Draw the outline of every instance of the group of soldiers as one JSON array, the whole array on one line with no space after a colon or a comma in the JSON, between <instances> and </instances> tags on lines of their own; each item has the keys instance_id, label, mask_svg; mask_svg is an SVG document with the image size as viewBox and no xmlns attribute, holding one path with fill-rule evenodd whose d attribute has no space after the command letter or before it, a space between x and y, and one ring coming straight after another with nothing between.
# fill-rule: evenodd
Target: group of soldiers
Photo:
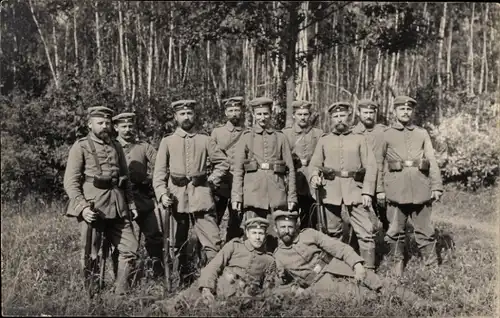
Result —
<instances>
[{"instance_id":1,"label":"group of soldiers","mask_svg":"<svg viewBox=\"0 0 500 318\"><path fill-rule=\"evenodd\" d=\"M298 295L320 290L349 293L360 290L374 294L389 291L415 304L422 301L417 295L376 275L375 245L376 214L385 228L385 242L389 244L394 273L400 277L404 271L405 234L408 217L412 219L417 244L427 265L437 264L436 240L431 222L432 203L440 198L443 191L442 182L429 135L426 130L412 124L412 115L417 102L408 96L397 96L394 101L394 121L389 127L376 123L378 104L371 100L359 100L359 123L353 127L348 124L354 108L347 102L338 102L328 107L332 128L330 133L311 126L311 102L293 101L294 126L279 131L271 127L273 100L266 97L255 98L246 105L242 96L223 100L227 122L213 130L211 136L196 130L196 100L181 100L171 103L177 125L176 131L161 140L158 150L146 142L138 141L133 113L122 113L113 117L113 110L103 106L89 107L88 112L89 135L76 141L70 150L63 185L70 199L67 214L78 218L82 228L82 241L88 225L100 221L103 234L114 248L115 293L123 295L130 289L130 277L137 260L139 244L133 226L134 220L144 235L146 249L157 277L162 275L164 266L162 232L155 211L156 204L171 209L175 232L174 249L178 259L181 279L189 275L189 253L186 248L190 227L198 238L204 260L199 279L177 297L195 297L209 303L217 297L227 297L242 292L249 296L273 287ZM342 229L346 216L358 241L359 253L342 241ZM320 221L315 210L320 199L324 210L324 231L314 229ZM250 107L254 121L251 128L242 125L246 106ZM220 226L226 209L228 213L226 237L222 240ZM90 258L97 259L99 248L95 234ZM113 127L118 137L113 138Z\"/></svg>"}]
</instances>

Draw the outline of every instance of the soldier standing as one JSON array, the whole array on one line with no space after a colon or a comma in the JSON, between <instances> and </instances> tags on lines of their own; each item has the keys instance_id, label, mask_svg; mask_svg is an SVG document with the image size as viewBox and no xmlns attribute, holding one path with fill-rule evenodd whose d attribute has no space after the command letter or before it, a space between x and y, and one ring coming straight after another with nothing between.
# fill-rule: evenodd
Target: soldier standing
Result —
<instances>
[{"instance_id":1,"label":"soldier standing","mask_svg":"<svg viewBox=\"0 0 500 318\"><path fill-rule=\"evenodd\" d=\"M173 134L161 140L156 160L153 177L153 185L157 199L166 207L173 204L173 215L176 222L175 248L179 254L180 275L184 282L187 278L187 260L186 245L190 225L192 221L194 230L200 242L207 260L212 260L220 249L221 239L216 220L216 216L211 186L219 186L220 181L229 170L227 158L212 138L195 130L194 100L182 100L171 103L178 126ZM214 165L213 172L207 176L207 159ZM174 200L169 196L168 191L172 194Z\"/></svg>"},{"instance_id":2,"label":"soldier standing","mask_svg":"<svg viewBox=\"0 0 500 318\"><path fill-rule=\"evenodd\" d=\"M416 102L413 98L406 96L397 96L394 101L394 111L396 122L384 131L382 150L380 160L384 160L384 167L383 182L388 203L389 227L385 239L390 246L395 262L394 270L396 275L402 276L404 268L404 243L407 218L411 217L414 226L416 242L427 266L437 262L435 231L431 223L432 202L440 200L443 190L442 180L429 134L426 130L413 124L412 119L413 112Z\"/></svg>"},{"instance_id":3,"label":"soldier standing","mask_svg":"<svg viewBox=\"0 0 500 318\"><path fill-rule=\"evenodd\" d=\"M137 212L128 178L128 170L122 147L110 137L112 110L102 106L88 108L88 126L90 130L87 136L76 141L70 149L64 177L64 188L70 199L67 215L76 217L82 226L82 241L85 242L86 225L83 221L90 223L97 221L103 225L103 232L118 252L118 262L117 275L115 283L115 294L125 294L129 288L128 280L137 258L138 242L133 232L129 212L133 218L137 217ZM93 240L91 257L95 262L99 248L97 235L92 235ZM89 207L94 203L94 211Z\"/></svg>"},{"instance_id":4,"label":"soldier standing","mask_svg":"<svg viewBox=\"0 0 500 318\"><path fill-rule=\"evenodd\" d=\"M331 115L332 123L334 127L331 133L320 138L316 147L310 163L311 179L311 186L315 189L320 186L324 186L323 200L326 211L326 218L329 235L340 239L342 235L342 220L341 215L342 203L346 206L355 233L358 238L361 256L365 261L365 267L369 269L375 269L375 246L373 229L374 227L367 210L372 204L372 197L375 191L377 168L375 157L364 136L360 134L354 134L347 125L348 116L351 105L346 102L338 102L330 106L328 110Z\"/></svg>"},{"instance_id":5,"label":"soldier standing","mask_svg":"<svg viewBox=\"0 0 500 318\"><path fill-rule=\"evenodd\" d=\"M267 218L269 213L276 209L294 209L297 202L295 186L295 171L289 143L283 133L270 127L271 117L272 100L266 97L258 97L248 103L253 109L253 117L256 123L252 129L246 130L237 145L234 158L233 179L231 198L233 209L237 211L244 209L244 219L257 216ZM268 240L268 248L273 249L272 242ZM284 178L288 176L288 188L285 182Z\"/></svg>"},{"instance_id":6,"label":"soldier standing","mask_svg":"<svg viewBox=\"0 0 500 318\"><path fill-rule=\"evenodd\" d=\"M134 121L135 117L135 113L122 113L113 117L114 127L118 134L117 139L124 151L128 167L134 199L138 212L138 216L136 221L145 237L145 247L148 254L152 261L154 274L156 277L164 275L164 271L162 267L162 248L163 244L162 237L154 211L155 206L154 201L154 193L152 187L152 172L157 154L155 148L147 142L136 140L136 129Z\"/></svg>"},{"instance_id":7,"label":"soldier standing","mask_svg":"<svg viewBox=\"0 0 500 318\"><path fill-rule=\"evenodd\" d=\"M374 208L386 232L388 228L388 223L385 206L385 195L383 187L381 174L383 170L383 165L380 156L376 155L376 154L381 152L383 141L383 134L387 126L376 123L376 118L378 111L378 104L371 100L367 99L359 100L358 106L359 108L359 121L357 125L353 127L352 132L355 134L363 134L374 153L377 161L378 170L377 174L376 199L373 203Z\"/></svg>"},{"instance_id":8,"label":"soldier standing","mask_svg":"<svg viewBox=\"0 0 500 318\"><path fill-rule=\"evenodd\" d=\"M211 136L220 148L226 154L231 165L230 171L232 171L236 145L245 130L242 124L244 101L243 97L232 97L221 101L225 109L225 114L228 120L225 125L215 128L212 132ZM241 236L242 235L238 218L237 212L232 209L230 198L231 194L232 178L232 173L230 172L223 179L220 186L215 193L216 197L216 208L219 226L226 209L226 207L229 211L229 218L225 242L229 242L232 238Z\"/></svg>"},{"instance_id":9,"label":"soldier standing","mask_svg":"<svg viewBox=\"0 0 500 318\"><path fill-rule=\"evenodd\" d=\"M298 205L300 212L300 224L301 228L310 227L314 227L312 220L313 215L311 208L314 202L309 186L309 179L308 166L314 150L319 139L323 134L323 130L312 127L310 121L311 113L310 108L312 104L307 101L294 101L292 105L294 113L293 112L294 123L291 128L286 128L282 131L287 138L290 145L296 173L296 188L298 200Z\"/></svg>"}]
</instances>

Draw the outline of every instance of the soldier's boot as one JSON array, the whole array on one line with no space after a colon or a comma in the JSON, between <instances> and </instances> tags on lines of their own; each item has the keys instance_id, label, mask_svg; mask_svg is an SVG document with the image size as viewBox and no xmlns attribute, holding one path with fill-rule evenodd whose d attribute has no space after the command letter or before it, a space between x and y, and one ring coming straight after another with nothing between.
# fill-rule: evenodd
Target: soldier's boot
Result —
<instances>
[{"instance_id":1,"label":"soldier's boot","mask_svg":"<svg viewBox=\"0 0 500 318\"><path fill-rule=\"evenodd\" d=\"M117 279L118 271L118 259L119 253L117 249L115 248L112 253L111 256L112 266L113 272L115 279Z\"/></svg>"},{"instance_id":2,"label":"soldier's boot","mask_svg":"<svg viewBox=\"0 0 500 318\"><path fill-rule=\"evenodd\" d=\"M425 265L428 266L433 266L438 265L439 261L439 256L437 252L436 245L435 241L434 243L429 244L419 249L422 256Z\"/></svg>"},{"instance_id":3,"label":"soldier's boot","mask_svg":"<svg viewBox=\"0 0 500 318\"><path fill-rule=\"evenodd\" d=\"M180 284L182 287L186 287L190 285L192 281L193 274L191 271L191 267L189 263L189 258L187 254L183 253L182 252L179 256L179 270Z\"/></svg>"},{"instance_id":4,"label":"soldier's boot","mask_svg":"<svg viewBox=\"0 0 500 318\"><path fill-rule=\"evenodd\" d=\"M115 282L115 294L120 295L124 295L128 292L130 288L130 284L129 280L131 275L132 269L132 267L129 262L120 262L120 263L118 267L117 276Z\"/></svg>"},{"instance_id":5,"label":"soldier's boot","mask_svg":"<svg viewBox=\"0 0 500 318\"><path fill-rule=\"evenodd\" d=\"M364 266L367 270L368 269L375 271L376 267L375 264L375 250L373 249L360 249L360 255L364 260Z\"/></svg>"},{"instance_id":6,"label":"soldier's boot","mask_svg":"<svg viewBox=\"0 0 500 318\"><path fill-rule=\"evenodd\" d=\"M396 277L401 277L403 276L404 268L404 241L395 241L397 242L393 242L389 243L390 249L390 254L392 258L393 262L392 272L393 272Z\"/></svg>"},{"instance_id":7,"label":"soldier's boot","mask_svg":"<svg viewBox=\"0 0 500 318\"><path fill-rule=\"evenodd\" d=\"M156 279L164 276L164 263L163 257L162 246L160 245L150 245L147 249L149 257L151 258L151 263L153 274L153 278Z\"/></svg>"}]
</instances>

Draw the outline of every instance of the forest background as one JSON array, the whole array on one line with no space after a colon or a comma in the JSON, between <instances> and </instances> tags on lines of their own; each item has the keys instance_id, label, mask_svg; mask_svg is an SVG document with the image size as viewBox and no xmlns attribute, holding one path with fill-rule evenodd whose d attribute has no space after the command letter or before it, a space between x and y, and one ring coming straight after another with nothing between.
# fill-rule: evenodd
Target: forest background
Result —
<instances>
[{"instance_id":1,"label":"forest background","mask_svg":"<svg viewBox=\"0 0 500 318\"><path fill-rule=\"evenodd\" d=\"M431 133L445 182L472 190L494 184L498 174L498 122L500 79L500 5L493 3L296 1L256 2L119 1L33 0L2 0L0 17L1 70L1 200L19 200L29 193L48 199L64 197L62 179L69 149L76 139L86 134L86 110L89 106L104 105L118 111L133 111L137 113L140 136L156 146L171 127L172 115L168 105L176 99L196 99L199 103L200 126L209 134L214 126L225 121L221 100L229 96L242 95L247 100L264 95L275 98L275 126L279 129L292 124L291 101L301 98L312 101L318 127L329 130L326 107L339 99L356 103L363 98L372 98L380 104L379 122L390 124L393 96L401 94L410 95L418 101L416 121Z\"/></svg>"}]
</instances>

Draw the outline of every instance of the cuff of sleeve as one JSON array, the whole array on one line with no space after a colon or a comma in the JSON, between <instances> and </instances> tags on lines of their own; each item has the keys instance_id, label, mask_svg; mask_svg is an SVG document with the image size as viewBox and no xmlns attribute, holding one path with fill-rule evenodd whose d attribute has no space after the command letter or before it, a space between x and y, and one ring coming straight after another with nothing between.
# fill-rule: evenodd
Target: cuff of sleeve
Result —
<instances>
[{"instance_id":1,"label":"cuff of sleeve","mask_svg":"<svg viewBox=\"0 0 500 318\"><path fill-rule=\"evenodd\" d=\"M88 202L85 200L83 200L77 204L75 208L75 213L76 211L77 215L81 215L81 214L85 208L90 206Z\"/></svg>"},{"instance_id":2,"label":"cuff of sleeve","mask_svg":"<svg viewBox=\"0 0 500 318\"><path fill-rule=\"evenodd\" d=\"M231 202L243 202L243 200L242 196L238 195L232 195L231 198Z\"/></svg>"}]
</instances>

